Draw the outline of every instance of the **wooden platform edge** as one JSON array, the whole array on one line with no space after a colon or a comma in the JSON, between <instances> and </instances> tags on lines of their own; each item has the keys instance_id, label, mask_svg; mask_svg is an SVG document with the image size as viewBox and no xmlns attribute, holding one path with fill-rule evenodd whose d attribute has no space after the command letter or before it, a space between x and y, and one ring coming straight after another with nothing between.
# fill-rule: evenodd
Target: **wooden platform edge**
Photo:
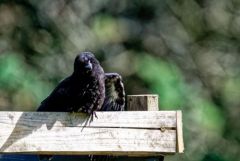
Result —
<instances>
[{"instance_id":1,"label":"wooden platform edge","mask_svg":"<svg viewBox=\"0 0 240 161\"><path fill-rule=\"evenodd\" d=\"M182 121L182 112L183 111L180 110L176 111L176 119L177 129L176 133L177 135L176 140L177 138L176 142L177 146L176 144L176 152L179 153L183 153L184 151L184 147L183 136Z\"/></svg>"},{"instance_id":2,"label":"wooden platform edge","mask_svg":"<svg viewBox=\"0 0 240 161\"><path fill-rule=\"evenodd\" d=\"M119 155L152 156L158 154L176 153L176 145L177 140L176 135L177 124L176 117L176 111L123 111L121 112L97 112L92 121L88 124L89 117L87 115L71 113L57 112L0 112L0 153L6 153L45 154L78 155L95 154L110 155ZM166 129L161 132L161 128Z\"/></svg>"},{"instance_id":3,"label":"wooden platform edge","mask_svg":"<svg viewBox=\"0 0 240 161\"><path fill-rule=\"evenodd\" d=\"M0 153L43 154L52 154L83 155L91 153L96 155L101 154L105 154L135 156L153 156L175 154L184 152L184 145L182 124L182 111L178 110L172 111L133 111L111 112L97 112L96 115L90 124L86 124L88 118L86 114L76 113L75 114L63 112L15 112L5 111L0 112ZM97 148L79 148L79 145L84 145L86 144L99 146ZM151 105L157 109L156 100ZM44 141L56 146L50 146L45 144ZM58 140L50 139L54 136ZM146 103L151 99L145 99ZM162 127L165 131L159 131ZM130 139L130 142L126 141L126 139ZM50 137L46 139L45 135ZM109 142L109 140L113 140L113 142ZM72 145L70 149L68 145ZM81 133L78 132L80 128ZM95 138L95 142L92 138Z\"/></svg>"}]
</instances>

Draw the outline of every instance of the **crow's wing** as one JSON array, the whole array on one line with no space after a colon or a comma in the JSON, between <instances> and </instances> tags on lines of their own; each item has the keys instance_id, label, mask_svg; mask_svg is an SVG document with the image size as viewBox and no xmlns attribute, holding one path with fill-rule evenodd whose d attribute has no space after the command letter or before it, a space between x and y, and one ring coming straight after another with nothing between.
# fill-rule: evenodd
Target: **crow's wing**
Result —
<instances>
[{"instance_id":1,"label":"crow's wing","mask_svg":"<svg viewBox=\"0 0 240 161\"><path fill-rule=\"evenodd\" d=\"M124 87L121 76L117 73L105 73L105 99L101 110L104 111L123 111L125 107L125 94Z\"/></svg>"},{"instance_id":2,"label":"crow's wing","mask_svg":"<svg viewBox=\"0 0 240 161\"><path fill-rule=\"evenodd\" d=\"M66 107L67 106L71 106L66 104L70 102L69 97L70 94L69 87L71 83L71 78L69 77L59 83L58 85L47 98L43 100L37 110L38 111L53 111L58 112L56 111L66 112L69 110L67 109L72 107Z\"/></svg>"}]
</instances>

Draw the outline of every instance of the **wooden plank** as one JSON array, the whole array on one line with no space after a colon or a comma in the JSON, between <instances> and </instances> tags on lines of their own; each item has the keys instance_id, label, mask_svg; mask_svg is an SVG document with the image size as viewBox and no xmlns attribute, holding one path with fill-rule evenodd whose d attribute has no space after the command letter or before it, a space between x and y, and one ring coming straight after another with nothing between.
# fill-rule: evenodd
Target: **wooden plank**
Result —
<instances>
[{"instance_id":1,"label":"wooden plank","mask_svg":"<svg viewBox=\"0 0 240 161\"><path fill-rule=\"evenodd\" d=\"M112 128L74 128L70 127L60 128L54 128L49 131L46 127L42 127L33 131L30 129L23 129L20 131L11 134L11 137L6 140L2 139L1 144L4 143L4 146L0 147L1 152L8 153L30 153L47 154L51 152L55 154L90 154L99 154L126 155L126 153L138 154L140 153L149 154L158 153L156 152L174 153L176 148L175 144L176 140L175 130L169 130L163 133L159 132L159 130L130 129ZM162 139L155 139L160 138Z\"/></svg>"},{"instance_id":2,"label":"wooden plank","mask_svg":"<svg viewBox=\"0 0 240 161\"><path fill-rule=\"evenodd\" d=\"M179 153L183 153L184 151L184 146L183 137L182 122L182 112L180 111L178 111L176 112L177 116L177 152Z\"/></svg>"},{"instance_id":3,"label":"wooden plank","mask_svg":"<svg viewBox=\"0 0 240 161\"><path fill-rule=\"evenodd\" d=\"M127 110L130 111L156 111L160 110L158 108L158 95L153 95L147 94L149 95L128 95L127 98Z\"/></svg>"},{"instance_id":4,"label":"wooden plank","mask_svg":"<svg viewBox=\"0 0 240 161\"><path fill-rule=\"evenodd\" d=\"M176 111L152 112L134 111L136 112L97 112L93 119L93 121L89 123L89 118L84 114L73 114L61 112L52 113L50 112L0 112L0 153L17 153L40 154L59 154L63 155L67 154L76 155L90 154L113 155L135 155L139 156L154 155L158 155L164 153L176 153ZM165 131L158 130L163 127L167 127Z\"/></svg>"},{"instance_id":5,"label":"wooden plank","mask_svg":"<svg viewBox=\"0 0 240 161\"><path fill-rule=\"evenodd\" d=\"M19 126L23 126L27 125L32 127L36 127L44 124L48 127L53 127L51 126L60 127L106 127L137 128L158 128L163 127L172 128L176 128L176 111L159 111L155 112L151 111L147 112L141 111L122 111L120 112L96 112L96 114L90 122L89 116L83 113L76 113L54 112L0 112L0 128L6 126L4 125L11 126L15 126L16 124Z\"/></svg>"}]
</instances>

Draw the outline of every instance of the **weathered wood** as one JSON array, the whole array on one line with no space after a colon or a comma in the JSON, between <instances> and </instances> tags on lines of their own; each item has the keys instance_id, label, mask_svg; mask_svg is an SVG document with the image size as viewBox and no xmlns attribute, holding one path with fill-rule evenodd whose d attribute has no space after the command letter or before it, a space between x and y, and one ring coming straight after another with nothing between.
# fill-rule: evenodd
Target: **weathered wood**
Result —
<instances>
[{"instance_id":1,"label":"weathered wood","mask_svg":"<svg viewBox=\"0 0 240 161\"><path fill-rule=\"evenodd\" d=\"M183 153L184 151L184 146L183 137L182 122L182 113L181 111L177 111L177 120L176 118L177 122L177 152L179 153Z\"/></svg>"},{"instance_id":2,"label":"weathered wood","mask_svg":"<svg viewBox=\"0 0 240 161\"><path fill-rule=\"evenodd\" d=\"M127 110L130 111L156 111L160 110L158 108L158 95L151 95L147 94L149 95L128 95L127 98Z\"/></svg>"},{"instance_id":3,"label":"weathered wood","mask_svg":"<svg viewBox=\"0 0 240 161\"><path fill-rule=\"evenodd\" d=\"M2 148L3 152L22 152L20 153L36 152L39 154L45 154L49 152L52 152L56 154L101 154L126 155L126 152L129 153L141 155L142 151L145 154L151 154L159 152L171 153L175 153L175 146L176 138L175 131L169 130L163 133L160 133L159 130L130 129L112 128L87 128L81 131L81 128L71 128L67 127L65 128L55 128L47 132L47 128L41 128L38 130L27 136L25 135L32 131L26 130L27 131L18 133L17 132L15 136L8 140L8 143Z\"/></svg>"},{"instance_id":4,"label":"weathered wood","mask_svg":"<svg viewBox=\"0 0 240 161\"><path fill-rule=\"evenodd\" d=\"M23 127L27 126L32 127L38 127L43 125L49 127L49 128L53 126L56 127L90 127L95 128L99 127L122 128L146 128L146 129L163 127L170 128L176 128L176 111L156 111L158 112L151 111L147 112L141 111L123 111L119 112L96 112L96 114L90 122L89 115L82 113L76 113L54 112L0 112L0 128L6 126L12 128L16 126Z\"/></svg>"},{"instance_id":5,"label":"weathered wood","mask_svg":"<svg viewBox=\"0 0 240 161\"><path fill-rule=\"evenodd\" d=\"M152 111L157 111L159 110L158 103L158 95L128 95L127 98L128 106L128 110L131 111L145 111L143 110ZM182 126L182 113L181 111L177 111L176 114L176 120L177 134L176 147L176 151L179 153L183 153L184 149L183 135ZM165 129L162 125L163 128L159 129L162 131L166 130Z\"/></svg>"},{"instance_id":6,"label":"weathered wood","mask_svg":"<svg viewBox=\"0 0 240 161\"><path fill-rule=\"evenodd\" d=\"M176 142L177 116L176 111L151 111L147 112L139 111L130 112L130 111L124 112L97 112L91 123L88 116L84 114L69 113L59 112L54 113L48 112L0 112L0 153L18 153L41 154L70 154L74 155L91 154L99 154L103 155L107 154L116 155L135 155L139 156L154 155L159 155L165 153L176 153ZM162 127L166 130L161 131Z\"/></svg>"},{"instance_id":7,"label":"weathered wood","mask_svg":"<svg viewBox=\"0 0 240 161\"><path fill-rule=\"evenodd\" d=\"M157 111L159 110L158 105L158 95L128 95L127 98L128 105L127 103L128 109L130 111ZM164 159L164 155L157 157L149 159L150 158L140 158L141 160L148 161L163 161ZM159 129L161 130L165 129L163 128ZM165 131L160 131L163 132Z\"/></svg>"}]
</instances>

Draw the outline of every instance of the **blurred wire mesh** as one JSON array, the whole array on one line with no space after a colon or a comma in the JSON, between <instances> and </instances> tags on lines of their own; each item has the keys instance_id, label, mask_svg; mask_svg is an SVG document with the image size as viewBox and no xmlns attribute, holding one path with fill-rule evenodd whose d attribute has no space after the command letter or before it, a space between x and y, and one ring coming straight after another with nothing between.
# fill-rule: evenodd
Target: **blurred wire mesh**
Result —
<instances>
[{"instance_id":1,"label":"blurred wire mesh","mask_svg":"<svg viewBox=\"0 0 240 161\"><path fill-rule=\"evenodd\" d=\"M184 132L186 148L184 155L168 157L165 160L204 161L237 161L240 157L240 126L239 122L240 106L240 1L236 0L179 0L131 0L91 0L60 0L56 1L46 0L0 0L0 110L9 110L34 111L39 104L60 80L71 74L75 55L81 51L92 51L100 61L106 72L118 72L123 76L126 88L128 94L158 93L160 97L160 108L170 110L179 109L183 110L184 120Z\"/></svg>"}]
</instances>

